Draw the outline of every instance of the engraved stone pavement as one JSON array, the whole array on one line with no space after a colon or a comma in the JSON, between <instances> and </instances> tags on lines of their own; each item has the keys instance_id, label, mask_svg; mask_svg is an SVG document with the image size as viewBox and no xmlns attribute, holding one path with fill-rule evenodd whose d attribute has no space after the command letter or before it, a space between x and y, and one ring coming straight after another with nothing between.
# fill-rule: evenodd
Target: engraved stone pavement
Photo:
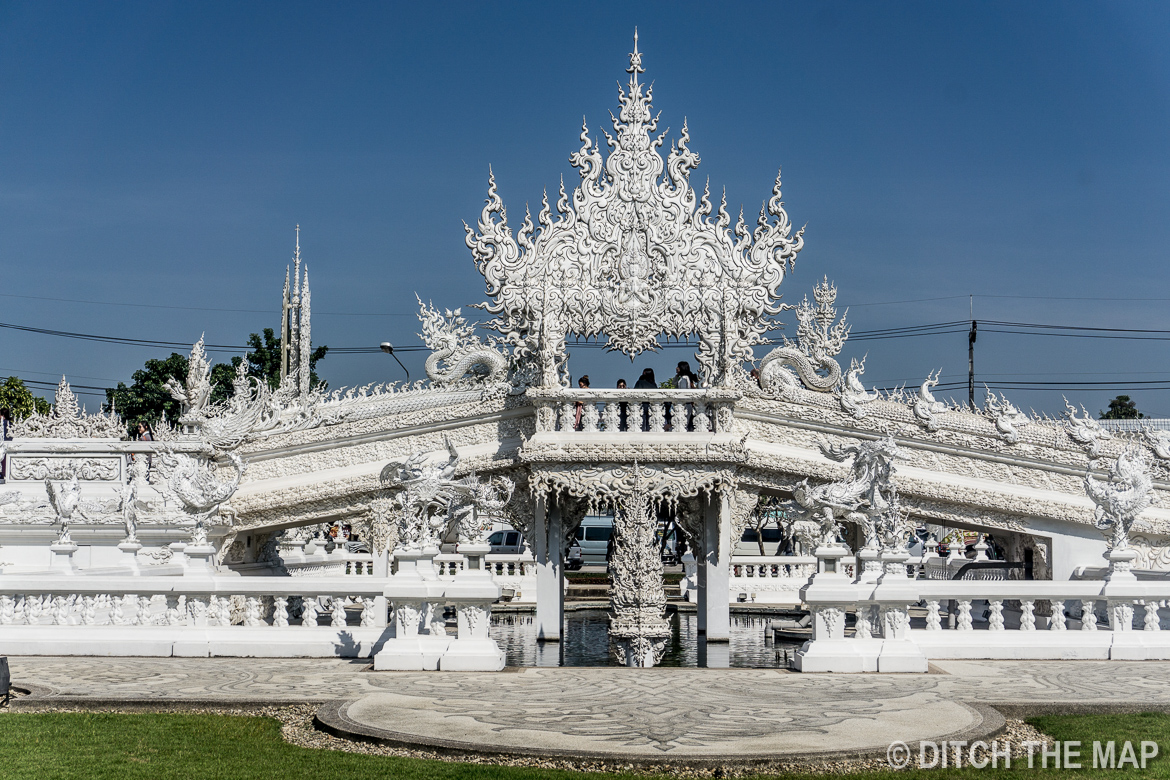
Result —
<instances>
[{"instance_id":1,"label":"engraved stone pavement","mask_svg":"<svg viewBox=\"0 0 1170 780\"><path fill-rule=\"evenodd\" d=\"M1170 705L1170 662L948 661L936 663L937 675L803 675L773 670L715 669L536 668L498 673L390 673L370 671L369 662L338 659L251 659L59 658L9 658L14 684L34 687L34 698L97 702L126 701L305 702L348 701L340 710L344 721L410 741L475 749L477 745L517 751L641 757L740 756L883 749L892 739L914 742L980 728L984 717L969 704L1050 702Z\"/></svg>"}]
</instances>

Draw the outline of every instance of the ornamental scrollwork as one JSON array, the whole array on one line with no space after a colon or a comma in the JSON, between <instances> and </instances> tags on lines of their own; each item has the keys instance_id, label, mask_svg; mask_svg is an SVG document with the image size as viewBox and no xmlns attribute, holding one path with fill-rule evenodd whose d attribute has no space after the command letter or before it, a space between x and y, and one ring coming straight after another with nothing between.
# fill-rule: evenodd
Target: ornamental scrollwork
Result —
<instances>
[{"instance_id":1,"label":"ornamental scrollwork","mask_svg":"<svg viewBox=\"0 0 1170 780\"><path fill-rule=\"evenodd\" d=\"M646 466L636 463L630 464L601 464L597 465L575 464L553 470L535 469L530 479L530 488L535 494L563 492L571 496L588 499L591 513L633 494L636 489L673 508L679 500L722 489L733 489L738 485L734 473L729 470L667 465Z\"/></svg>"},{"instance_id":2,"label":"ornamental scrollwork","mask_svg":"<svg viewBox=\"0 0 1170 780\"><path fill-rule=\"evenodd\" d=\"M557 381L555 367L564 360L564 335L571 332L587 339L605 333L608 348L632 356L658 348L657 337L698 335L701 344L698 357L707 385L728 385L773 324L772 317L784 309L776 292L803 245L803 228L795 233L782 204L779 177L753 231L741 216L734 227L724 198L714 219L708 190L700 198L690 186L689 175L700 159L690 148L686 122L664 161L660 151L667 133L657 134L658 118L651 111L652 91L638 81L643 69L635 37L628 88L619 88L619 113L612 121L615 136L603 131L610 153L604 158L585 125L580 135L582 147L569 158L582 180L570 197L562 184L554 218L546 195L535 223L528 213L514 235L491 174L487 201L475 229L466 226L466 242L485 281L488 300L483 307L496 318L491 324L513 348L517 359L540 356L542 385Z\"/></svg>"},{"instance_id":3,"label":"ornamental scrollwork","mask_svg":"<svg viewBox=\"0 0 1170 780\"><path fill-rule=\"evenodd\" d=\"M76 474L79 479L89 481L117 481L121 470L119 460L114 458L88 458L82 459L60 458L19 458L13 457L10 461L12 480L22 480L41 481L46 479L67 480Z\"/></svg>"},{"instance_id":4,"label":"ornamental scrollwork","mask_svg":"<svg viewBox=\"0 0 1170 780\"><path fill-rule=\"evenodd\" d=\"M191 543L196 546L203 546L208 543L206 523L213 514L225 514L225 504L236 491L247 467L236 452L227 452L225 457L234 474L225 480L220 473L222 468L210 459L193 457L184 453L166 453L163 458L172 470L165 489L178 500L193 523Z\"/></svg>"},{"instance_id":5,"label":"ornamental scrollwork","mask_svg":"<svg viewBox=\"0 0 1170 780\"><path fill-rule=\"evenodd\" d=\"M609 634L617 657L629 666L642 667L654 666L660 661L671 633L665 614L666 599L663 583L663 565L656 538L657 522L654 495L641 489L639 474L635 471L633 492L615 503L613 552L610 567L613 574L610 600L611 608Z\"/></svg>"}]
</instances>

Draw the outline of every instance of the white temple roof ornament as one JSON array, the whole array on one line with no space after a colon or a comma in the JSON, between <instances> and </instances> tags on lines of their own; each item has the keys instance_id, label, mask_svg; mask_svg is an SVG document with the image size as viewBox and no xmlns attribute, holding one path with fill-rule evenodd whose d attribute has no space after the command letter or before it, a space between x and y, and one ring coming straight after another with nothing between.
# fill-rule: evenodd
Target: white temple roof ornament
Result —
<instances>
[{"instance_id":1,"label":"white temple roof ornament","mask_svg":"<svg viewBox=\"0 0 1170 780\"><path fill-rule=\"evenodd\" d=\"M212 385L210 379L211 367L204 348L204 335L193 347L188 360L188 373L185 381L181 383L174 377L168 378L165 384L173 399L179 402L182 406L179 424L186 426L199 426L206 416L212 392Z\"/></svg>"},{"instance_id":2,"label":"white temple roof ornament","mask_svg":"<svg viewBox=\"0 0 1170 780\"><path fill-rule=\"evenodd\" d=\"M1112 434L1104 428L1082 407L1083 416L1078 416L1078 410L1065 397L1064 401L1066 406L1064 427L1070 439L1077 443L1088 447L1088 454L1090 458L1097 458L1101 453L1101 442L1114 438Z\"/></svg>"},{"instance_id":3,"label":"white temple roof ornament","mask_svg":"<svg viewBox=\"0 0 1170 780\"><path fill-rule=\"evenodd\" d=\"M985 405L984 412L994 423L997 432L1008 444L1014 444L1020 442L1020 433L1018 428L1028 425L1031 421L1029 417L1017 408L1002 394L997 397L985 384Z\"/></svg>"},{"instance_id":4,"label":"white temple roof ornament","mask_svg":"<svg viewBox=\"0 0 1170 780\"><path fill-rule=\"evenodd\" d=\"M790 528L806 546L835 543L839 536L838 521L851 522L862 527L868 543L874 543L879 532L890 534L901 531L895 526L900 510L894 480L894 461L906 457L891 435L881 439L860 441L857 445L839 446L820 442L819 447L825 457L837 462L852 460L849 476L835 482L812 485L805 479L794 487ZM885 518L886 526L879 528L880 518Z\"/></svg>"},{"instance_id":5,"label":"white temple roof ornament","mask_svg":"<svg viewBox=\"0 0 1170 780\"><path fill-rule=\"evenodd\" d=\"M842 410L851 415L855 419L861 419L867 416L869 412L865 405L879 399L880 395L876 389L871 392L866 390L861 378L865 368L865 356L859 361L855 358L851 358L851 366L840 384L839 401Z\"/></svg>"},{"instance_id":6,"label":"white temple roof ornament","mask_svg":"<svg viewBox=\"0 0 1170 780\"><path fill-rule=\"evenodd\" d=\"M935 432L939 430L940 424L937 416L947 410L947 405L935 399L930 389L938 385L942 368L930 374L920 386L917 397L913 400L912 408L915 418L926 431Z\"/></svg>"},{"instance_id":7,"label":"white temple roof ornament","mask_svg":"<svg viewBox=\"0 0 1170 780\"><path fill-rule=\"evenodd\" d=\"M636 40L630 57L628 89L619 88L619 115L611 118L615 137L602 130L610 152L604 159L584 124L580 137L583 146L569 158L582 180L569 199L562 182L554 219L546 194L535 225L528 213L514 235L491 172L487 200L476 229L466 226L466 242L486 283L489 300L483 307L497 318L489 325L504 335L518 357L541 357L543 365L563 361L565 333L587 338L606 334L608 348L632 357L658 348L657 337L699 337L698 359L708 384L732 384L735 367L752 359L751 347L760 342L782 308L777 290L803 245L803 228L794 234L781 200L779 176L753 231L740 216L733 229L724 197L713 220L709 188L699 198L691 188L688 175L700 160L688 147L690 137L686 122L664 162L660 150L667 132L656 135L659 117L651 115L652 88L644 90L637 77L643 70Z\"/></svg>"},{"instance_id":8,"label":"white temple roof ornament","mask_svg":"<svg viewBox=\"0 0 1170 780\"><path fill-rule=\"evenodd\" d=\"M12 424L10 431L13 438L98 438L121 439L125 437L124 423L116 412L112 410L107 414L87 414L63 376L57 388L53 407L47 415L33 414Z\"/></svg>"}]
</instances>

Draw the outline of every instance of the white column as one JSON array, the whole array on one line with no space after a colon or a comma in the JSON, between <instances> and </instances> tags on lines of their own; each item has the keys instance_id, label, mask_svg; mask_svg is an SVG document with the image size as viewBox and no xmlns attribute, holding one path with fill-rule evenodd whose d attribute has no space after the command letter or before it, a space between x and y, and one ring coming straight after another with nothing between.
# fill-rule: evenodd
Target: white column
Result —
<instances>
[{"instance_id":1,"label":"white column","mask_svg":"<svg viewBox=\"0 0 1170 780\"><path fill-rule=\"evenodd\" d=\"M385 549L379 552L371 546L373 573L374 578L386 578L390 576L389 549ZM375 597L375 627L386 627L389 608L388 599L384 595Z\"/></svg>"},{"instance_id":2,"label":"white column","mask_svg":"<svg viewBox=\"0 0 1170 780\"><path fill-rule=\"evenodd\" d=\"M560 641L563 622L563 600L564 596L563 567L563 527L560 508L555 505L548 507L546 496L537 499L535 517L537 600L536 616L538 641Z\"/></svg>"},{"instance_id":3,"label":"white column","mask_svg":"<svg viewBox=\"0 0 1170 780\"><path fill-rule=\"evenodd\" d=\"M721 490L714 499L706 502L704 508L704 559L699 566L699 629L709 642L728 642L730 633L729 600L730 561L731 545L730 535L731 527L730 498Z\"/></svg>"}]
</instances>

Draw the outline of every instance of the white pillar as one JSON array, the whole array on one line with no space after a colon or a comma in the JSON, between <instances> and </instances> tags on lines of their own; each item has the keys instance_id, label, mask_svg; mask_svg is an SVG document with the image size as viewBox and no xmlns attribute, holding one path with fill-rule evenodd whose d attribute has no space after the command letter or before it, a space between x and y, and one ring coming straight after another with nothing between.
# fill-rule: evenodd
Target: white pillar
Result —
<instances>
[{"instance_id":1,"label":"white pillar","mask_svg":"<svg viewBox=\"0 0 1170 780\"><path fill-rule=\"evenodd\" d=\"M699 628L708 642L729 642L730 628L729 602L731 531L730 497L721 490L714 498L706 500L704 508L704 558L699 567Z\"/></svg>"},{"instance_id":2,"label":"white pillar","mask_svg":"<svg viewBox=\"0 0 1170 780\"><path fill-rule=\"evenodd\" d=\"M535 552L536 561L537 599L536 617L538 641L560 641L563 622L564 585L562 523L560 508L555 505L548 507L546 496L537 499L534 523L537 548Z\"/></svg>"},{"instance_id":3,"label":"white pillar","mask_svg":"<svg viewBox=\"0 0 1170 780\"><path fill-rule=\"evenodd\" d=\"M389 549L385 549L379 552L371 546L372 556L373 574L374 578L386 578L390 576ZM375 626L380 627L386 626L388 621L389 603L385 595L375 597Z\"/></svg>"}]
</instances>

